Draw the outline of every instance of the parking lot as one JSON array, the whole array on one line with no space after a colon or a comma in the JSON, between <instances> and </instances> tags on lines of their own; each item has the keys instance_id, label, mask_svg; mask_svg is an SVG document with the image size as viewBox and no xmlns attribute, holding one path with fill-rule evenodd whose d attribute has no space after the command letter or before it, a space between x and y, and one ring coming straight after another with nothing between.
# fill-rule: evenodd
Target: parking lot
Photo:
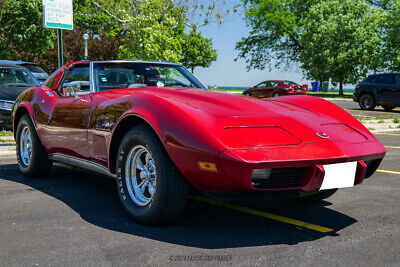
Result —
<instances>
[{"instance_id":1,"label":"parking lot","mask_svg":"<svg viewBox=\"0 0 400 267\"><path fill-rule=\"evenodd\" d=\"M307 204L290 201L273 201L249 205L218 202L201 197L192 197L183 215L174 223L166 226L148 227L137 224L128 218L120 205L114 180L76 169L56 166L49 177L41 179L29 179L19 173L12 144L2 143L0 153L0 266L19 265L99 265L104 266L127 265L169 265L194 263L207 265L222 264L231 264L247 266L272 264L277 265L397 265L400 260L400 131L392 131L388 133L376 133L377 137L387 149L388 153L376 174L355 188L342 189L325 201L318 204ZM386 116L391 113L400 115L400 108L388 113L381 110L370 112L360 111L355 103L348 101L334 101L354 115L372 116Z\"/></svg>"}]
</instances>

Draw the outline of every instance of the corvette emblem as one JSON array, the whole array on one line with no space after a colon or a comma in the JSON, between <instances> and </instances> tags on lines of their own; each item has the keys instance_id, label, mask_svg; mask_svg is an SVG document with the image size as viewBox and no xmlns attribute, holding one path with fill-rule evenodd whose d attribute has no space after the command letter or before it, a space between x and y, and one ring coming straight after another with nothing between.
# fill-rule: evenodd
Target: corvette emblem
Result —
<instances>
[{"instance_id":1,"label":"corvette emblem","mask_svg":"<svg viewBox=\"0 0 400 267\"><path fill-rule=\"evenodd\" d=\"M329 137L329 135L327 133L323 132L317 132L316 135L321 138L324 139L328 139Z\"/></svg>"},{"instance_id":2,"label":"corvette emblem","mask_svg":"<svg viewBox=\"0 0 400 267\"><path fill-rule=\"evenodd\" d=\"M326 133L322 132L317 132L317 136L323 139L328 139L329 137L330 136Z\"/></svg>"}]
</instances>

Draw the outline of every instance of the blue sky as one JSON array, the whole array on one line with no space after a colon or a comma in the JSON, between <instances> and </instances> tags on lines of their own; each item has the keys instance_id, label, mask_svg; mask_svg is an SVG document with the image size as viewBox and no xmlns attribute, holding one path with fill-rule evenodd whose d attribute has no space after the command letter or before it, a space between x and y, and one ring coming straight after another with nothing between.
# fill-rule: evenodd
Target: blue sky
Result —
<instances>
[{"instance_id":1,"label":"blue sky","mask_svg":"<svg viewBox=\"0 0 400 267\"><path fill-rule=\"evenodd\" d=\"M235 48L236 43L243 37L247 36L250 30L246 25L241 10L230 16L222 25L214 24L201 28L202 35L208 38L212 38L214 47L218 52L218 60L214 62L210 68L196 68L194 72L198 78L208 85L212 86L216 85L221 86L234 86L245 87L254 85L264 80L271 79L283 79L292 80L298 83L305 84L310 82L304 79L302 74L299 68L295 66L289 71L273 68L270 72L268 68L262 71L254 70L247 72L244 60L234 61L238 54ZM241 2L237 0L230 0L228 5L231 6Z\"/></svg>"}]
</instances>

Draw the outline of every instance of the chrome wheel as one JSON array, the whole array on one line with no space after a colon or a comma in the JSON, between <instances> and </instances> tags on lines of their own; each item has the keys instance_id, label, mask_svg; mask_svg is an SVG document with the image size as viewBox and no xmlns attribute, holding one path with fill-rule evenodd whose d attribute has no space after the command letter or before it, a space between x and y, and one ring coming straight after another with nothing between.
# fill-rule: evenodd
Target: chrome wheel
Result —
<instances>
[{"instance_id":1,"label":"chrome wheel","mask_svg":"<svg viewBox=\"0 0 400 267\"><path fill-rule=\"evenodd\" d=\"M144 206L148 204L153 198L155 191L157 175L154 160L151 154L148 149L141 145L137 145L131 149L127 157L125 165L125 176L127 188L130 197L135 203L140 206Z\"/></svg>"},{"instance_id":2,"label":"chrome wheel","mask_svg":"<svg viewBox=\"0 0 400 267\"><path fill-rule=\"evenodd\" d=\"M22 161L25 166L27 166L30 164L32 155L32 138L31 133L28 127L29 126L24 126L24 127L21 132L19 143L20 155Z\"/></svg>"}]
</instances>

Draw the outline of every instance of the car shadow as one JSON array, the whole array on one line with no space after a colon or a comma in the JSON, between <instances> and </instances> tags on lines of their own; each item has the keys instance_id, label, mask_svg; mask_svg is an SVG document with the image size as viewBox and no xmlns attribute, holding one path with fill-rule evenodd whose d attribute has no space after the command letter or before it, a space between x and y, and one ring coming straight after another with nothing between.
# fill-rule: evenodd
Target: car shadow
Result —
<instances>
[{"instance_id":1,"label":"car shadow","mask_svg":"<svg viewBox=\"0 0 400 267\"><path fill-rule=\"evenodd\" d=\"M132 221L127 215L120 204L115 187L115 181L111 178L100 176L77 169L54 166L50 176L46 178L38 179L27 178L19 172L17 164L2 164L0 168L0 179L11 181L26 185L57 199L63 202L80 215L82 219L94 225L110 230L160 241L168 243L198 248L214 249L244 247L280 244L287 244L292 245L302 242L315 240L327 236L338 236L337 231L357 222L354 218L327 208L331 204L325 201L318 204L299 204L282 201L273 201L257 205L259 209L276 214L334 229L331 233L324 233L228 209L212 205L195 200L189 200L184 213L173 223L160 226L143 226Z\"/></svg>"}]
</instances>

